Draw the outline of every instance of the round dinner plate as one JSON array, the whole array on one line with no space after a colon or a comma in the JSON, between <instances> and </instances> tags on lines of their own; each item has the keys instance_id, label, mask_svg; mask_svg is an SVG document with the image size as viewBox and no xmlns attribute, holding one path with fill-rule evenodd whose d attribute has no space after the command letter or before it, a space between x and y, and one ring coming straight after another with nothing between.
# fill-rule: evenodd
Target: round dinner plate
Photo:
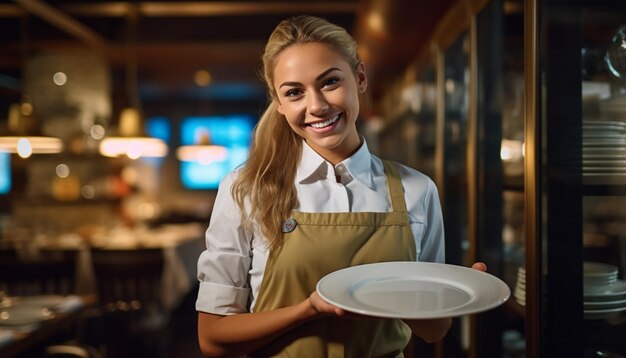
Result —
<instances>
[{"instance_id":1,"label":"round dinner plate","mask_svg":"<svg viewBox=\"0 0 626 358\"><path fill-rule=\"evenodd\" d=\"M587 319L604 319L609 318L625 311L626 311L626 307L618 307L616 308L609 309L593 310L589 310L585 309L584 312L584 318Z\"/></svg>"},{"instance_id":2,"label":"round dinner plate","mask_svg":"<svg viewBox=\"0 0 626 358\"><path fill-rule=\"evenodd\" d=\"M407 262L383 262L355 266L333 272L323 277L317 285L318 294L326 301L347 311L370 316L390 318L417 319L427 319L460 316L482 312L499 306L509 299L511 292L506 283L491 274L461 266L437 263Z\"/></svg>"},{"instance_id":3,"label":"round dinner plate","mask_svg":"<svg viewBox=\"0 0 626 358\"><path fill-rule=\"evenodd\" d=\"M585 302L602 301L613 301L622 299L626 299L626 281L621 280L617 280L616 282L603 288L602 290L596 290L592 292L584 292L584 298Z\"/></svg>"}]
</instances>

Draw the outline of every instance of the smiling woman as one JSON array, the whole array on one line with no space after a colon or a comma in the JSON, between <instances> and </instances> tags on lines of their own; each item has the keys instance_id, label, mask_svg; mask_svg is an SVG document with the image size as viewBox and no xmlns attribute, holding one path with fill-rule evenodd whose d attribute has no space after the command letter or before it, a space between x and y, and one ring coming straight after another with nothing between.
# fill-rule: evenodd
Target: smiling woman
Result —
<instances>
[{"instance_id":1,"label":"smiling woman","mask_svg":"<svg viewBox=\"0 0 626 358\"><path fill-rule=\"evenodd\" d=\"M339 356L360 357L401 355L413 333L430 342L442 339L452 322L449 317L424 320L370 317L363 320L322 299L316 290L316 284L326 274L352 266L389 261L419 261L442 262L444 258L443 226L437 190L431 179L417 171L394 162L383 160L370 153L366 142L357 131L356 123L359 112L359 95L367 89L365 66L357 55L355 41L344 29L317 17L299 16L282 21L269 38L263 58L265 80L272 100L257 125L248 161L220 183L206 237L207 250L202 253L198 263L200 286L196 307L199 312L198 331L201 350L209 356Z\"/></svg>"}]
</instances>

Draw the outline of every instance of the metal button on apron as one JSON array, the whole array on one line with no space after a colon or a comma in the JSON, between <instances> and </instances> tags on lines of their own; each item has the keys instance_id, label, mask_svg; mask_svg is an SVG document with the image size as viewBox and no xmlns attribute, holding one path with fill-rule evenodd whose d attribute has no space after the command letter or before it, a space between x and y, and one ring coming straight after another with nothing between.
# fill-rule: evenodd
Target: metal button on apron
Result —
<instances>
[{"instance_id":1,"label":"metal button on apron","mask_svg":"<svg viewBox=\"0 0 626 358\"><path fill-rule=\"evenodd\" d=\"M283 233L288 233L293 231L297 225L297 223L295 219L293 218L289 218L282 223L281 229Z\"/></svg>"}]
</instances>

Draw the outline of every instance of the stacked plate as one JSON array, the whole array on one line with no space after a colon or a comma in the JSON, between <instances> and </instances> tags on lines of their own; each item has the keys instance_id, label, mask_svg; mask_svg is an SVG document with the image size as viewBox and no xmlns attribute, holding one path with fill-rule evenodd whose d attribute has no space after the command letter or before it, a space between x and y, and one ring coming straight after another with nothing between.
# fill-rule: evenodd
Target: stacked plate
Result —
<instances>
[{"instance_id":1,"label":"stacked plate","mask_svg":"<svg viewBox=\"0 0 626 358\"><path fill-rule=\"evenodd\" d=\"M582 173L586 184L611 184L626 183L626 122L620 121L583 121Z\"/></svg>"},{"instance_id":2,"label":"stacked plate","mask_svg":"<svg viewBox=\"0 0 626 358\"><path fill-rule=\"evenodd\" d=\"M526 300L526 290L525 292L526 284L526 272L524 267L519 267L518 270L517 278L516 282L516 286L514 290L514 298L520 305L525 306Z\"/></svg>"},{"instance_id":3,"label":"stacked plate","mask_svg":"<svg viewBox=\"0 0 626 358\"><path fill-rule=\"evenodd\" d=\"M618 271L617 267L608 264L593 262L583 262L583 283L584 305L584 319L606 319L626 311L626 281L618 280Z\"/></svg>"},{"instance_id":4,"label":"stacked plate","mask_svg":"<svg viewBox=\"0 0 626 358\"><path fill-rule=\"evenodd\" d=\"M618 270L616 266L603 263L593 262L583 262L583 269L584 318L589 320L596 319L605 319L613 317L621 313L626 313L626 281L618 280ZM523 306L526 304L526 271L524 267L519 267L513 296L516 302Z\"/></svg>"}]
</instances>

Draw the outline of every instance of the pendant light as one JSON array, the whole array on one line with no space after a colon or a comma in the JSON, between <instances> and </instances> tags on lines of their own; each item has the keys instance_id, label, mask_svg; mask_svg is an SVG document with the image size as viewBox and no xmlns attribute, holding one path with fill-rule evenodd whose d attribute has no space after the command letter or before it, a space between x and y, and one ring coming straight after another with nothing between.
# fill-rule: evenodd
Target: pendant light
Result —
<instances>
[{"instance_id":1,"label":"pendant light","mask_svg":"<svg viewBox=\"0 0 626 358\"><path fill-rule=\"evenodd\" d=\"M0 128L0 152L14 153L23 158L27 158L34 154L54 154L63 151L63 143L60 138L42 135L31 100L27 95L22 95L22 103L15 103L10 105L6 127ZM20 50L22 58L26 58L28 45L26 35L28 32L26 28L26 22L22 21L20 24L21 27Z\"/></svg>"},{"instance_id":2,"label":"pendant light","mask_svg":"<svg viewBox=\"0 0 626 358\"><path fill-rule=\"evenodd\" d=\"M100 144L99 150L102 155L110 157L126 156L132 159L137 159L141 157L163 157L167 155L168 151L168 147L166 143L160 139L146 136L143 126L144 121L139 97L138 82L136 31L137 27L138 15L137 9L131 10L128 18L129 22L129 39L127 45L126 76L126 93L128 97L129 107L124 108L120 114L117 136L106 136Z\"/></svg>"},{"instance_id":3,"label":"pendant light","mask_svg":"<svg viewBox=\"0 0 626 358\"><path fill-rule=\"evenodd\" d=\"M210 138L208 131L205 130L200 132L197 144L182 146L178 148L176 153L179 160L189 162L196 162L202 165L208 165L217 161L222 161L226 159L228 155L228 150L226 147L212 144Z\"/></svg>"},{"instance_id":4,"label":"pendant light","mask_svg":"<svg viewBox=\"0 0 626 358\"><path fill-rule=\"evenodd\" d=\"M7 123L7 128L3 128L0 138L0 152L14 153L23 158L27 158L34 154L52 154L61 152L63 149L63 144L60 138L45 136L40 133L39 127L33 112L33 107L29 100L25 99L22 103L15 103L10 105Z\"/></svg>"}]
</instances>

